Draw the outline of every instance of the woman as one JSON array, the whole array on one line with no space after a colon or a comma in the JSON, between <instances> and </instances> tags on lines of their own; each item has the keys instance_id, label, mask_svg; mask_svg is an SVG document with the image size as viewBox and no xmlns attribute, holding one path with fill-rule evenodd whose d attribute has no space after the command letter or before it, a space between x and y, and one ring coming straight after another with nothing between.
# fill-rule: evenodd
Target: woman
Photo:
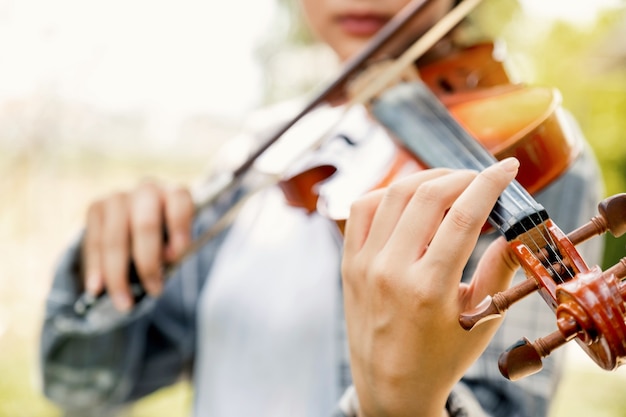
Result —
<instances>
[{"instance_id":1,"label":"woman","mask_svg":"<svg viewBox=\"0 0 626 417\"><path fill-rule=\"evenodd\" d=\"M476 237L491 204L516 173L516 162L510 159L481 173L432 170L408 177L386 191L365 196L352 209L343 264L351 356L355 369L349 370L340 279L343 243L334 223L315 213L310 215L288 205L278 187L270 187L249 199L231 226L184 263L173 278L164 283L160 265L177 257L191 241L240 196L240 189L194 217L190 191L149 182L97 201L89 207L85 232L67 253L56 274L48 302L42 342L44 388L47 395L69 412L84 416L105 414L190 374L195 388L194 415L318 416L334 412L357 413L353 406L360 400L363 415L438 415L461 408L472 415L535 416L545 414L558 371L553 361L539 377L521 386L510 385L496 373L494 354L511 342L506 332L532 337L553 325L552 314L545 306L526 305L520 317L512 317L486 353L475 362L496 328L492 325L469 337L453 324L461 304L447 303L432 308L433 301L456 289L462 270L470 278L477 260L485 254L476 276L481 286L463 303L470 305L485 294L506 287L513 268L500 242L485 251L493 236ZM344 61L363 48L375 33L406 4L409 0L300 0L311 30ZM595 163L586 153L538 198L565 231L592 215L600 191ZM360 108L352 110L321 150L309 158L322 158L329 149L356 159L392 145L384 130ZM83 288L96 295L105 288L118 312L103 320L80 320L71 308ZM404 35L409 39L420 35L452 8L453 0L432 0ZM468 212L458 211L464 220L453 255L433 249L441 231L455 227L454 215L439 223L448 207L454 212L460 207L476 207ZM423 247L434 238L416 266L403 263L399 251L384 251L400 241ZM402 294L408 272L419 273L426 283L452 272L442 288L416 287L409 298ZM152 296L135 306L130 295L127 276L131 258L146 291ZM426 218L424 229L399 229L398 241L387 243L397 223L415 211ZM574 190L584 198L574 207L564 198ZM397 265L396 279L386 279L386 264ZM385 310L390 296L402 297L392 311ZM366 300L383 303L381 309L368 310ZM450 258L449 266L428 259ZM168 233L167 244L162 241L163 223ZM292 133L285 141L304 140ZM408 315L411 324L394 319ZM334 408L345 391L346 395L338 410ZM410 301L421 299L418 311ZM349 389L354 375L356 392Z\"/></svg>"}]
</instances>

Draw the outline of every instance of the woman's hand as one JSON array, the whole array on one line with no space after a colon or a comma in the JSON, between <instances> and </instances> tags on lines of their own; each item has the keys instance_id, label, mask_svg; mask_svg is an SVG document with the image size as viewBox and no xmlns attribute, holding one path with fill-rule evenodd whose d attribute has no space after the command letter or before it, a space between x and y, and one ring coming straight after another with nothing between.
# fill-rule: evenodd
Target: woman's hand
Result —
<instances>
[{"instance_id":1,"label":"woman's hand","mask_svg":"<svg viewBox=\"0 0 626 417\"><path fill-rule=\"evenodd\" d=\"M127 311L134 305L129 286L129 269L131 258L134 263L141 283L148 294L159 295L163 287L162 264L176 260L190 243L190 234L194 211L194 207L190 192L183 188L170 189L152 182L145 182L130 192L117 193L92 203L88 210L85 238L83 244L84 277L86 290L95 296L106 289L117 309ZM164 232L168 234L164 242Z\"/></svg>"},{"instance_id":2,"label":"woman's hand","mask_svg":"<svg viewBox=\"0 0 626 417\"><path fill-rule=\"evenodd\" d=\"M516 159L507 159L480 172L433 169L404 178L386 189L372 192L354 203L346 226L344 255L342 267L351 362L355 387L359 396L361 416L384 416L441 417L448 394L454 385L484 350L501 321L495 320L484 324L468 333L458 323L459 314L481 302L485 296L507 288L517 266L503 238L494 241L484 255L469 286L460 282L463 270L474 248L483 226L498 197L515 176L519 165Z\"/></svg>"}]
</instances>

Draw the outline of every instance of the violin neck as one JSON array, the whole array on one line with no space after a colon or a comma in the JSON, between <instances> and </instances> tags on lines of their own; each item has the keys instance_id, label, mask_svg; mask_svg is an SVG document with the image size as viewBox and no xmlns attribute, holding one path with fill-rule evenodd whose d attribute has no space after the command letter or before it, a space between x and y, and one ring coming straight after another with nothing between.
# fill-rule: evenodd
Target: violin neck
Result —
<instances>
[{"instance_id":1,"label":"violin neck","mask_svg":"<svg viewBox=\"0 0 626 417\"><path fill-rule=\"evenodd\" d=\"M372 113L393 135L399 142L421 162L430 168L443 167L458 169L470 169L481 171L497 161L490 152L464 129L426 85L419 81L408 83L400 83L389 89L372 102ZM549 218L545 210L517 181L513 181L499 198L489 216L489 223L510 241L519 235L542 223Z\"/></svg>"}]
</instances>

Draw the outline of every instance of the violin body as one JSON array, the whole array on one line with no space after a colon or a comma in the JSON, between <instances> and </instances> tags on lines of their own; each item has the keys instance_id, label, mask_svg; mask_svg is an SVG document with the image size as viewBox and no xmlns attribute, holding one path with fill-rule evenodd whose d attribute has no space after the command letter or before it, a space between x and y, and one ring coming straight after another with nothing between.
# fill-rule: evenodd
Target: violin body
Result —
<instances>
[{"instance_id":1,"label":"violin body","mask_svg":"<svg viewBox=\"0 0 626 417\"><path fill-rule=\"evenodd\" d=\"M567 127L566 116L561 106L561 98L559 92L553 88L527 87L507 91L490 97L480 98L469 102L459 103L451 106L450 111L463 127L481 143L499 160L513 156L520 160L520 170L517 180L532 194L540 190L553 181L570 166L581 151L581 142Z\"/></svg>"},{"instance_id":2,"label":"violin body","mask_svg":"<svg viewBox=\"0 0 626 417\"><path fill-rule=\"evenodd\" d=\"M496 43L490 42L484 42L462 48L455 48L444 56L429 60L418 66L420 78L440 100L449 105L457 98L464 99L491 87L498 86L511 86L513 83L509 76L503 63L503 58Z\"/></svg>"},{"instance_id":3,"label":"violin body","mask_svg":"<svg viewBox=\"0 0 626 417\"><path fill-rule=\"evenodd\" d=\"M489 223L505 237L527 276L527 281L502 293L490 296L473 310L463 313L460 318L461 326L469 330L485 321L502 315L512 304L533 292L538 292L555 313L558 330L533 342L523 339L502 355L499 362L500 371L507 378L515 380L539 371L542 367L541 359L570 340L575 340L602 369L612 370L626 361L626 286L620 280L626 276L626 260L604 272L597 266L589 267L574 246L595 235L609 230L616 237L626 232L626 195L618 195L604 201L599 206L600 216L567 236L559 229L542 206L538 204L518 181L514 181L503 193L489 216ZM462 126L422 83L399 84L386 92L373 103L373 113L416 157L429 166L481 170L496 161L490 151L473 138L469 130ZM532 139L527 149L539 151L538 142L533 144ZM548 170L544 175L558 175L557 171ZM572 153L561 154L565 162Z\"/></svg>"},{"instance_id":4,"label":"violin body","mask_svg":"<svg viewBox=\"0 0 626 417\"><path fill-rule=\"evenodd\" d=\"M581 151L581 143L566 127L560 94L555 88L529 87L518 84L511 84L502 63L494 58L495 49L492 43L483 43L459 51L419 68L419 77L447 108L452 116L480 143L499 160L513 156L521 162L517 179L529 193L538 192L564 172ZM309 212L320 210L326 212L319 204L316 186L331 178L338 169L325 165L313 167L283 180L279 183L290 205L304 208ZM387 172L380 176L377 182L370 185L369 190L385 187L398 178L412 172L430 168L427 164L400 142L396 142L395 156L388 163ZM331 216L338 222L346 219L335 216Z\"/></svg>"},{"instance_id":5,"label":"violin body","mask_svg":"<svg viewBox=\"0 0 626 417\"><path fill-rule=\"evenodd\" d=\"M599 217L568 235L562 232L532 195L554 181L570 166L581 150L581 145L569 128L558 91L552 88L530 87L510 83L500 62L491 58L495 49L481 44L419 69L421 77L409 77L386 90L369 103L370 112L390 133L396 144L395 154L386 172L370 189L385 187L400 176L418 170L436 167L482 170L497 160L512 156L521 161L518 177L499 199L489 218L489 223L505 237L528 279L520 285L486 299L472 311L464 312L459 319L461 326L468 330L485 321L500 316L515 302L537 291L554 312L558 331L532 342L523 339L504 353L499 362L500 371L506 378L516 380L541 370L543 357L572 339L601 367L610 371L626 361L626 287L620 281L626 274L626 260L604 273L598 266L589 267L574 246L592 236L608 230L616 236L626 232L626 196L622 195L601 203ZM309 196L306 206L300 204L304 199L290 199L292 204L301 206L312 212L320 209L315 189L319 181L331 181L336 169L320 165L281 182L286 195ZM341 228L346 218L333 218Z\"/></svg>"},{"instance_id":6,"label":"violin body","mask_svg":"<svg viewBox=\"0 0 626 417\"><path fill-rule=\"evenodd\" d=\"M566 116L561 106L561 98L559 92L552 88L532 87L504 88L495 87L483 92L479 97L475 96L470 100L464 100L448 106L451 115L480 143L499 160L514 156L521 162L517 180L532 194L536 193L555 180L567 169L581 151L581 144L577 137L567 128ZM406 162L405 150L400 146L396 163L401 164ZM392 179L387 178L374 188L388 185ZM429 167L424 161L419 161L421 167ZM397 167L389 171L400 171Z\"/></svg>"},{"instance_id":7,"label":"violin body","mask_svg":"<svg viewBox=\"0 0 626 417\"><path fill-rule=\"evenodd\" d=\"M553 222L544 208L533 199L531 193L540 190L560 175L574 159L580 150L566 126L558 92L552 89L529 88L511 82L493 47L482 45L454 51L438 59L423 55L454 26L446 22L458 22L477 2L465 0L398 57L381 76L368 78L354 102L368 105L378 121L387 128L398 143L396 157L387 171L372 188L382 187L409 170L436 167L482 170L500 158L514 156L521 161L518 181L513 181L497 201L489 217L489 223L504 236L526 274L527 279L506 291L489 296L471 311L463 312L459 318L460 325L468 330L485 321L502 315L511 305L533 292L538 292L555 313L557 331L531 342L523 338L501 355L498 365L503 376L512 380L522 378L542 369L542 358L569 341L575 340L600 367L610 370L626 362L626 284L622 281L626 276L626 257L606 271L587 265L576 249L577 244L608 231L617 238L626 232L626 193L611 197L598 204L599 214L584 225L566 235ZM420 77L411 76L411 68L419 58L425 65L419 65ZM376 51L382 43L382 35L369 50ZM308 210L313 211L320 202L312 198ZM356 66L352 64L346 74L354 75ZM287 178L282 184L285 188L292 185ZM312 190L301 190L304 195Z\"/></svg>"}]
</instances>

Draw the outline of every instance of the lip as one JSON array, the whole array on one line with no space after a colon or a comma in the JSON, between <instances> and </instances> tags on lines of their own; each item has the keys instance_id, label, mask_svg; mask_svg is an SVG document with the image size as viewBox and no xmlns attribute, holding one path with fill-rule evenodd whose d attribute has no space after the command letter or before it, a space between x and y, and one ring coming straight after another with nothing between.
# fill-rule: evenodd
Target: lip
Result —
<instances>
[{"instance_id":1,"label":"lip","mask_svg":"<svg viewBox=\"0 0 626 417\"><path fill-rule=\"evenodd\" d=\"M348 13L342 15L337 18L337 22L342 31L348 35L362 37L368 37L373 35L381 29L390 19L388 16L379 14L369 13Z\"/></svg>"}]
</instances>

